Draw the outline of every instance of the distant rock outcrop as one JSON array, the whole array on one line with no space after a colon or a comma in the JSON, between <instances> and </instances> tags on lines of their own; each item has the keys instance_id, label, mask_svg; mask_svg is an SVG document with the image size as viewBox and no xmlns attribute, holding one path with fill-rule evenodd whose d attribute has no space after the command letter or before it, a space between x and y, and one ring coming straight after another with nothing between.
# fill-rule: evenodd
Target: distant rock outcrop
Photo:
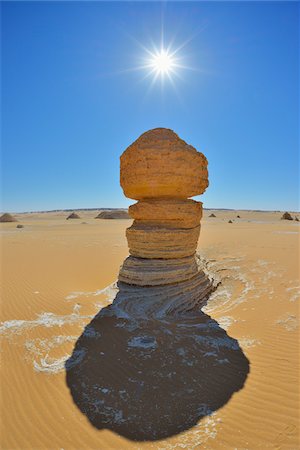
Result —
<instances>
[{"instance_id":1,"label":"distant rock outcrop","mask_svg":"<svg viewBox=\"0 0 300 450\"><path fill-rule=\"evenodd\" d=\"M214 218L216 217L214 213L213 213L208 216Z\"/></svg>"},{"instance_id":2,"label":"distant rock outcrop","mask_svg":"<svg viewBox=\"0 0 300 450\"><path fill-rule=\"evenodd\" d=\"M80 219L80 217L76 212L75 214L74 212L70 214L66 219L66 220L73 219Z\"/></svg>"},{"instance_id":3,"label":"distant rock outcrop","mask_svg":"<svg viewBox=\"0 0 300 450\"><path fill-rule=\"evenodd\" d=\"M299 222L299 220L297 216L295 216L295 221Z\"/></svg>"},{"instance_id":4,"label":"distant rock outcrop","mask_svg":"<svg viewBox=\"0 0 300 450\"><path fill-rule=\"evenodd\" d=\"M8 213L4 213L0 218L0 222L17 222L17 219L10 214Z\"/></svg>"},{"instance_id":5,"label":"distant rock outcrop","mask_svg":"<svg viewBox=\"0 0 300 450\"><path fill-rule=\"evenodd\" d=\"M207 161L205 156L179 138L171 129L155 129L145 133L121 155L121 185L126 196L139 201L135 204L129 207L129 214L134 220L132 226L126 230L130 256L124 261L119 274L119 287L118 302L125 309L130 308L130 313L152 315L174 311L178 308L182 310L205 300L212 289L212 283L208 280L195 253L200 232L200 220L202 216L202 203L187 198L203 193L208 185ZM126 303L126 297L131 299Z\"/></svg>"},{"instance_id":6,"label":"distant rock outcrop","mask_svg":"<svg viewBox=\"0 0 300 450\"><path fill-rule=\"evenodd\" d=\"M238 216L237 214L237 218L240 218L239 214Z\"/></svg>"},{"instance_id":7,"label":"distant rock outcrop","mask_svg":"<svg viewBox=\"0 0 300 450\"><path fill-rule=\"evenodd\" d=\"M293 219L290 213L286 212L282 215L281 220L293 220Z\"/></svg>"},{"instance_id":8,"label":"distant rock outcrop","mask_svg":"<svg viewBox=\"0 0 300 450\"><path fill-rule=\"evenodd\" d=\"M228 223L233 223L233 221L231 220L229 220Z\"/></svg>"},{"instance_id":9,"label":"distant rock outcrop","mask_svg":"<svg viewBox=\"0 0 300 450\"><path fill-rule=\"evenodd\" d=\"M107 211L103 211L98 214L95 218L96 219L130 219L130 217L127 211L123 210L109 210Z\"/></svg>"},{"instance_id":10,"label":"distant rock outcrop","mask_svg":"<svg viewBox=\"0 0 300 450\"><path fill-rule=\"evenodd\" d=\"M24 226L24 225L19 224L15 227L20 229L25 227Z\"/></svg>"}]
</instances>

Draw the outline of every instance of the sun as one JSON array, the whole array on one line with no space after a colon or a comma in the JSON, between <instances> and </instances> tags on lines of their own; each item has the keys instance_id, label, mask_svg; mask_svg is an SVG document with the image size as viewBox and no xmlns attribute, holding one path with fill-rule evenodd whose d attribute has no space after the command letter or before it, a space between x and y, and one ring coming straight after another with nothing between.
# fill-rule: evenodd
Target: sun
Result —
<instances>
[{"instance_id":1,"label":"sun","mask_svg":"<svg viewBox=\"0 0 300 450\"><path fill-rule=\"evenodd\" d=\"M160 44L156 45L152 39L147 46L132 37L136 43L144 52L137 57L139 63L128 69L121 72L141 71L145 73L141 80L151 79L147 93L156 83L160 82L160 85L163 89L169 82L177 93L176 80L183 81L183 72L186 70L199 70L194 67L187 64L189 57L183 55L182 50L188 44L192 38L187 39L179 45L175 46L175 37L169 42L165 43L163 38L164 34L162 31Z\"/></svg>"},{"instance_id":2,"label":"sun","mask_svg":"<svg viewBox=\"0 0 300 450\"><path fill-rule=\"evenodd\" d=\"M153 54L149 62L149 66L155 71L157 75L168 75L172 72L173 72L176 66L176 62L174 58L171 53L168 52L168 50L162 49L161 50Z\"/></svg>"}]
</instances>

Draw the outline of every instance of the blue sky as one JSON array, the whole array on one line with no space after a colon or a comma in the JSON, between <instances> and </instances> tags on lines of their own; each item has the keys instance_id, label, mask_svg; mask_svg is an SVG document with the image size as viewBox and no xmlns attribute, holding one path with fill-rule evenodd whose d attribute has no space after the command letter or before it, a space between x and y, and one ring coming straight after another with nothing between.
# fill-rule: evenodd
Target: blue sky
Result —
<instances>
[{"instance_id":1,"label":"blue sky","mask_svg":"<svg viewBox=\"0 0 300 450\"><path fill-rule=\"evenodd\" d=\"M170 128L208 157L210 186L201 199L206 207L283 210L298 210L299 168L299 66L299 4L292 2L154 2L2 2L2 211L20 211L91 207L124 207L133 202L125 198L119 184L119 156L142 132L157 127ZM179 69L173 83L166 81L153 83L148 69L134 70L147 55L144 47L160 46L162 24L165 46L173 41L173 50L185 43L178 53L182 63L194 69Z\"/></svg>"}]
</instances>

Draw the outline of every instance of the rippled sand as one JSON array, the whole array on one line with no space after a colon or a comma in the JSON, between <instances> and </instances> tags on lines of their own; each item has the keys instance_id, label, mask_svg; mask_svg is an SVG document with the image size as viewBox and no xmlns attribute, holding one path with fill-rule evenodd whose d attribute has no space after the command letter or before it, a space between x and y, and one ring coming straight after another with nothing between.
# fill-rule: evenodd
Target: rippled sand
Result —
<instances>
[{"instance_id":1,"label":"rippled sand","mask_svg":"<svg viewBox=\"0 0 300 450\"><path fill-rule=\"evenodd\" d=\"M193 448L214 449L296 449L300 446L298 425L299 407L299 223L279 220L281 213L214 211L216 218L209 218L210 211L206 211L202 223L199 250L209 272L220 283L203 311L238 344L249 361L250 371L241 390L236 391L224 405L215 411L210 411L204 403L202 407L203 418L195 425L179 434L156 441L136 442L107 429L98 430L79 409L73 400L66 381L65 363L69 358L80 335L101 308L110 304L116 293L115 283L120 265L128 253L124 230L132 221L126 220L94 220L94 213L82 212L79 220L65 221L66 213L53 213L16 216L24 228L16 229L16 223L0 224L2 246L1 339L1 374L2 392L1 449L8 449L160 449ZM103 379L123 377L122 365L118 372L109 373L109 365L103 365ZM70 362L80 364L81 355L79 351ZM113 417L116 423L123 421L120 411ZM109 394L106 386L99 386L103 395ZM114 332L112 342L118 341L118 334ZM228 224L228 219L235 219L233 224ZM129 372L128 379L137 375Z\"/></svg>"}]
</instances>

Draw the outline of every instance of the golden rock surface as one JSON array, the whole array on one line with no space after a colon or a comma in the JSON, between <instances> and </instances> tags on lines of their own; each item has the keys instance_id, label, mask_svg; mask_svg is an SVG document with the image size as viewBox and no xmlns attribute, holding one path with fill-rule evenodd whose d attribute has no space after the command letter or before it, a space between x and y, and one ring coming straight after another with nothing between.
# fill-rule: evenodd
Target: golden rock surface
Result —
<instances>
[{"instance_id":1,"label":"golden rock surface","mask_svg":"<svg viewBox=\"0 0 300 450\"><path fill-rule=\"evenodd\" d=\"M148 200L140 201L129 207L129 216L135 220L134 224L144 226L151 226L155 227L160 226L164 228L193 228L199 225L199 223L202 217L202 203L189 199L184 200L176 199L160 200L162 199L152 199Z\"/></svg>"},{"instance_id":2,"label":"golden rock surface","mask_svg":"<svg viewBox=\"0 0 300 450\"><path fill-rule=\"evenodd\" d=\"M163 128L159 128L148 131L143 134L132 144L125 150L120 159L121 163L120 182L126 197L138 200L142 200L152 198L170 198L185 199L203 193L208 185L207 159L204 155L178 137L172 130Z\"/></svg>"},{"instance_id":3,"label":"golden rock surface","mask_svg":"<svg viewBox=\"0 0 300 450\"><path fill-rule=\"evenodd\" d=\"M131 145L124 152L121 157L121 169L120 173L121 185L126 196L138 200L135 204L129 207L129 216L134 219L132 226L126 229L126 234L130 255L124 262L119 274L119 282L124 284L142 287L158 287L155 291L159 298L167 298L170 286L179 285L173 292L184 294L184 298L189 295L189 285L194 293L198 291L198 283L203 279L195 254L200 231L200 222L202 215L202 203L188 198L203 193L208 185L207 161L204 155L178 137L171 129L157 128L144 133Z\"/></svg>"},{"instance_id":4,"label":"golden rock surface","mask_svg":"<svg viewBox=\"0 0 300 450\"><path fill-rule=\"evenodd\" d=\"M165 259L176 258L182 258L193 255L195 252L200 232L200 225L190 229L181 229L151 228L137 227L133 225L126 230L126 236L128 241L129 251L132 256L143 258L161 258Z\"/></svg>"}]
</instances>

